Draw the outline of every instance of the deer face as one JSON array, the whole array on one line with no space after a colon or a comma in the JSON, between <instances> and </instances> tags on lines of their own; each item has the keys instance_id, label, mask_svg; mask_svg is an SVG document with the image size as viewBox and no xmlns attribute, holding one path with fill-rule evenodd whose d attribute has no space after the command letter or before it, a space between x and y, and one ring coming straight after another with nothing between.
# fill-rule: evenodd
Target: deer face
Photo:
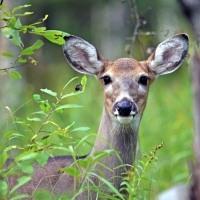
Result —
<instances>
[{"instance_id":1,"label":"deer face","mask_svg":"<svg viewBox=\"0 0 200 200\"><path fill-rule=\"evenodd\" d=\"M188 47L188 37L184 33L170 38L159 44L155 51L147 61L139 62L131 58L120 58L113 62L107 61L97 53L95 47L82 39L74 36L65 37L67 43L63 46L63 50L66 57L71 66L77 71L81 73L95 75L104 88L104 104L106 110L113 120L123 124L127 124L137 120L139 123L147 101L149 88L150 84L154 81L157 76L173 72L178 68L183 61L187 53Z\"/></svg>"}]
</instances>

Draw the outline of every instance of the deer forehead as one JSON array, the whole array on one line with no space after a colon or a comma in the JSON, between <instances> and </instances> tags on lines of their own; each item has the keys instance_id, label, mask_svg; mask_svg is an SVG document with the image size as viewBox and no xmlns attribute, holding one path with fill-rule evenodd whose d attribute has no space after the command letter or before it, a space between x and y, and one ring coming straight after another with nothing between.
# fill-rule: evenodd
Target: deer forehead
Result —
<instances>
[{"instance_id":1,"label":"deer forehead","mask_svg":"<svg viewBox=\"0 0 200 200\"><path fill-rule=\"evenodd\" d=\"M103 73L104 77L106 75L110 75L113 79L124 80L133 80L136 78L141 76L142 75L149 75L149 73L147 65L145 62L139 62L134 59L130 58L120 58L113 62L108 62L107 67L106 65L105 70Z\"/></svg>"}]
</instances>

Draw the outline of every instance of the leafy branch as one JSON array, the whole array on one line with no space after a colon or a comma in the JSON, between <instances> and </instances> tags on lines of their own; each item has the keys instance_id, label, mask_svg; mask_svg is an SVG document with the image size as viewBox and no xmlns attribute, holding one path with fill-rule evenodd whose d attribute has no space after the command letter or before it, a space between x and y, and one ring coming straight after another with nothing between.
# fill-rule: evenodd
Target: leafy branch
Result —
<instances>
[{"instance_id":1,"label":"leafy branch","mask_svg":"<svg viewBox=\"0 0 200 200\"><path fill-rule=\"evenodd\" d=\"M32 5L27 4L13 8L11 12L7 11L3 11L5 8L5 6L1 4L4 2L2 0L0 7L0 13L3 17L0 17L0 22L6 22L6 24L1 27L0 28L3 35L19 48L20 52L17 56L10 52L3 52L2 55L3 56L14 59L13 63L12 61L10 67L6 67L0 70L0 71L3 75L6 71L6 73L9 73L10 77L16 79L16 78L21 79L21 74L20 76L19 72L15 72L14 75L9 71L12 69L18 67L17 63L23 64L19 66L24 66L24 64L30 63L35 65L39 62L30 56L34 54L35 51L39 49L44 45L43 41L39 40L33 43L33 45L29 47L25 47L24 43L23 43L21 38L21 34L33 34L41 36L45 38L51 42L56 44L61 45L65 43L64 36L69 36L69 34L61 31L53 30L46 30L46 27L37 27L46 20L47 20L48 16L49 15L45 15L44 18L43 18L38 21L28 25L23 25L21 22L20 17L27 17L33 14L33 12L26 12L16 13L17 11L21 11L21 10L29 7Z\"/></svg>"}]
</instances>

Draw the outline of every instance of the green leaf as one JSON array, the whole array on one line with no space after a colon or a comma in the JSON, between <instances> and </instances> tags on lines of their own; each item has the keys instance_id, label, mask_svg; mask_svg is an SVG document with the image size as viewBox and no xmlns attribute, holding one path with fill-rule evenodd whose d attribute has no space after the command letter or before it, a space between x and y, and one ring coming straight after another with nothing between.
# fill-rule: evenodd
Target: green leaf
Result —
<instances>
[{"instance_id":1,"label":"green leaf","mask_svg":"<svg viewBox=\"0 0 200 200\"><path fill-rule=\"evenodd\" d=\"M35 192L34 193L33 199L36 200L46 200L44 199L48 200L52 200L52 194L49 192L45 190L41 190L41 187L40 190L38 190ZM71 200L71 199L72 198L68 199Z\"/></svg>"},{"instance_id":2,"label":"green leaf","mask_svg":"<svg viewBox=\"0 0 200 200\"><path fill-rule=\"evenodd\" d=\"M42 167L47 163L49 156L45 151L40 151L36 159L36 160L41 167L42 165Z\"/></svg>"},{"instance_id":3,"label":"green leaf","mask_svg":"<svg viewBox=\"0 0 200 200\"><path fill-rule=\"evenodd\" d=\"M7 17L10 17L11 15L11 13L9 12L3 11L5 12L1 13Z\"/></svg>"},{"instance_id":4,"label":"green leaf","mask_svg":"<svg viewBox=\"0 0 200 200\"><path fill-rule=\"evenodd\" d=\"M12 13L13 13L18 10L24 8L30 7L32 5L28 4L26 4L21 6L15 7L13 8Z\"/></svg>"},{"instance_id":5,"label":"green leaf","mask_svg":"<svg viewBox=\"0 0 200 200\"><path fill-rule=\"evenodd\" d=\"M45 101L40 104L40 106L41 110L46 113L48 113L50 111L51 107L49 103L48 104L48 100Z\"/></svg>"},{"instance_id":6,"label":"green leaf","mask_svg":"<svg viewBox=\"0 0 200 200\"><path fill-rule=\"evenodd\" d=\"M17 162L22 161L35 159L38 155L38 153L34 152L24 152L22 153L15 158L16 163Z\"/></svg>"},{"instance_id":7,"label":"green leaf","mask_svg":"<svg viewBox=\"0 0 200 200\"><path fill-rule=\"evenodd\" d=\"M52 42L53 43L57 43L55 44L61 45L65 44L65 40L62 38L65 36L70 36L70 34L60 31L54 30L48 30L46 31L40 32L40 33L38 32L34 32L35 34L40 35L44 37L48 40Z\"/></svg>"},{"instance_id":8,"label":"green leaf","mask_svg":"<svg viewBox=\"0 0 200 200\"><path fill-rule=\"evenodd\" d=\"M16 29L20 29L22 25L19 18L16 20L15 26L14 26Z\"/></svg>"},{"instance_id":9,"label":"green leaf","mask_svg":"<svg viewBox=\"0 0 200 200\"><path fill-rule=\"evenodd\" d=\"M84 159L79 159L78 161L78 165L81 167L85 168L85 169L89 167L91 164L93 160L91 156L88 156Z\"/></svg>"},{"instance_id":10,"label":"green leaf","mask_svg":"<svg viewBox=\"0 0 200 200\"><path fill-rule=\"evenodd\" d=\"M34 32L42 32L46 30L46 27L38 27L40 28L36 28L35 27Z\"/></svg>"},{"instance_id":11,"label":"green leaf","mask_svg":"<svg viewBox=\"0 0 200 200\"><path fill-rule=\"evenodd\" d=\"M39 111L31 113L33 115L39 114L44 115L45 115L47 114L43 111Z\"/></svg>"},{"instance_id":12,"label":"green leaf","mask_svg":"<svg viewBox=\"0 0 200 200\"><path fill-rule=\"evenodd\" d=\"M76 131L89 131L91 129L88 127L81 127L71 130L71 132Z\"/></svg>"},{"instance_id":13,"label":"green leaf","mask_svg":"<svg viewBox=\"0 0 200 200\"><path fill-rule=\"evenodd\" d=\"M82 88L83 86L83 90L84 92L85 88L87 81L87 77L85 76L83 76L81 80Z\"/></svg>"},{"instance_id":14,"label":"green leaf","mask_svg":"<svg viewBox=\"0 0 200 200\"><path fill-rule=\"evenodd\" d=\"M6 182L1 180L0 181L0 196L6 197L6 196L8 192L8 186Z\"/></svg>"},{"instance_id":15,"label":"green leaf","mask_svg":"<svg viewBox=\"0 0 200 200\"><path fill-rule=\"evenodd\" d=\"M7 52L3 52L2 55L3 56L14 58L16 56L11 53Z\"/></svg>"},{"instance_id":16,"label":"green leaf","mask_svg":"<svg viewBox=\"0 0 200 200\"><path fill-rule=\"evenodd\" d=\"M57 93L47 89L40 89L41 91L46 93L52 96L56 97L57 95Z\"/></svg>"},{"instance_id":17,"label":"green leaf","mask_svg":"<svg viewBox=\"0 0 200 200\"><path fill-rule=\"evenodd\" d=\"M1 159L0 160L0 168L1 170L4 166L4 165L6 162L8 158L8 154L4 152L0 154ZM0 188L1 188L1 187L0 186Z\"/></svg>"},{"instance_id":18,"label":"green leaf","mask_svg":"<svg viewBox=\"0 0 200 200\"><path fill-rule=\"evenodd\" d=\"M10 192L11 194L15 191L20 187L25 184L29 181L31 180L31 176L26 176L18 178L18 184L13 187Z\"/></svg>"},{"instance_id":19,"label":"green leaf","mask_svg":"<svg viewBox=\"0 0 200 200\"><path fill-rule=\"evenodd\" d=\"M22 171L23 172L28 174L32 174L34 171L34 170L33 166L29 163L21 162L22 163L17 163L17 165Z\"/></svg>"},{"instance_id":20,"label":"green leaf","mask_svg":"<svg viewBox=\"0 0 200 200\"><path fill-rule=\"evenodd\" d=\"M0 9L6 8L6 6L4 5L0 5Z\"/></svg>"},{"instance_id":21,"label":"green leaf","mask_svg":"<svg viewBox=\"0 0 200 200\"><path fill-rule=\"evenodd\" d=\"M27 61L27 59L24 59L20 58L16 61L19 63L26 63Z\"/></svg>"},{"instance_id":22,"label":"green leaf","mask_svg":"<svg viewBox=\"0 0 200 200\"><path fill-rule=\"evenodd\" d=\"M33 98L38 104L41 100L41 98L39 94L35 94L34 93Z\"/></svg>"},{"instance_id":23,"label":"green leaf","mask_svg":"<svg viewBox=\"0 0 200 200\"><path fill-rule=\"evenodd\" d=\"M7 152L13 149L15 147L13 146L9 146L5 148L4 151L5 152Z\"/></svg>"},{"instance_id":24,"label":"green leaf","mask_svg":"<svg viewBox=\"0 0 200 200\"><path fill-rule=\"evenodd\" d=\"M39 118L35 118L37 117L34 118L31 118L27 117L27 120L30 121L40 122L43 121Z\"/></svg>"},{"instance_id":25,"label":"green leaf","mask_svg":"<svg viewBox=\"0 0 200 200\"><path fill-rule=\"evenodd\" d=\"M39 19L41 20L30 25L35 25L43 23L48 17L48 15L45 15L45 17L41 19Z\"/></svg>"},{"instance_id":26,"label":"green leaf","mask_svg":"<svg viewBox=\"0 0 200 200\"><path fill-rule=\"evenodd\" d=\"M69 149L69 148L64 147L60 146L55 147L57 146L53 147L54 150L61 150L65 152L66 153L70 154L71 153Z\"/></svg>"},{"instance_id":27,"label":"green leaf","mask_svg":"<svg viewBox=\"0 0 200 200\"><path fill-rule=\"evenodd\" d=\"M65 168L61 168L59 169L74 177L78 177L82 174L81 173L77 168L73 167L69 167Z\"/></svg>"},{"instance_id":28,"label":"green leaf","mask_svg":"<svg viewBox=\"0 0 200 200\"><path fill-rule=\"evenodd\" d=\"M23 194L18 194L16 195L9 200L16 200L20 199L29 198L30 196L31 195Z\"/></svg>"},{"instance_id":29,"label":"green leaf","mask_svg":"<svg viewBox=\"0 0 200 200\"><path fill-rule=\"evenodd\" d=\"M17 17L30 15L34 13L35 12L25 12L21 14L12 14L12 16L16 16Z\"/></svg>"},{"instance_id":30,"label":"green leaf","mask_svg":"<svg viewBox=\"0 0 200 200\"><path fill-rule=\"evenodd\" d=\"M5 27L1 29L2 32L5 37L10 39L10 41L14 43L16 45L20 47L21 47L22 43L19 33L19 31L8 27Z\"/></svg>"},{"instance_id":31,"label":"green leaf","mask_svg":"<svg viewBox=\"0 0 200 200\"><path fill-rule=\"evenodd\" d=\"M11 130L9 131L4 134L4 138L7 139L12 140L10 139L17 138L24 138L25 136L19 133L15 130Z\"/></svg>"},{"instance_id":32,"label":"green leaf","mask_svg":"<svg viewBox=\"0 0 200 200\"><path fill-rule=\"evenodd\" d=\"M10 78L15 79L22 79L22 77L20 73L16 71L11 71L10 73L9 71Z\"/></svg>"},{"instance_id":33,"label":"green leaf","mask_svg":"<svg viewBox=\"0 0 200 200\"><path fill-rule=\"evenodd\" d=\"M61 106L60 106L55 109L57 111L58 110L70 108L79 108L84 107L77 104L66 104Z\"/></svg>"},{"instance_id":34,"label":"green leaf","mask_svg":"<svg viewBox=\"0 0 200 200\"><path fill-rule=\"evenodd\" d=\"M15 29L15 26L17 19L14 17L10 19L9 22L8 27L14 29Z\"/></svg>"},{"instance_id":35,"label":"green leaf","mask_svg":"<svg viewBox=\"0 0 200 200\"><path fill-rule=\"evenodd\" d=\"M34 54L34 50L38 49L45 44L40 40L37 40L32 46L25 49L21 51L20 55L30 55Z\"/></svg>"}]
</instances>

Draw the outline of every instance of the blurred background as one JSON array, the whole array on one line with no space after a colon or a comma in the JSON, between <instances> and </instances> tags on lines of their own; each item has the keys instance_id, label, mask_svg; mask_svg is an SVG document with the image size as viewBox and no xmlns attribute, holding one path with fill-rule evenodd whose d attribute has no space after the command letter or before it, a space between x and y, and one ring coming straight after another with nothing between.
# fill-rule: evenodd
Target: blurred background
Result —
<instances>
[{"instance_id":1,"label":"blurred background","mask_svg":"<svg viewBox=\"0 0 200 200\"><path fill-rule=\"evenodd\" d=\"M148 171L148 176L156 180L157 184L152 188L155 192L155 194L175 184L182 183L187 183L190 179L190 175L188 163L192 157L193 127L192 110L192 97L190 77L189 55L182 66L175 73L158 78L151 87L147 106L142 119L139 132L139 138L141 149L141 153L147 153L154 147L164 141L164 146L157 154L158 160L155 166L153 163L151 167ZM50 15L44 23L48 30L61 30L80 37L86 40L95 46L104 58L113 61L120 57L129 57L127 50L132 43L131 39L133 35L135 24L135 20L130 2L126 0L100 0L96 1L90 0L79 1L69 0L51 0L47 1L17 0L4 1L8 10L23 4L29 4L33 5L24 11L33 11L34 14L24 18L25 21L21 18L24 24L29 24L43 18L46 14ZM43 40L45 44L41 49L37 51L33 57L40 62L36 66L32 65L26 65L17 69L22 75L22 80L12 80L5 74L0 76L0 116L1 118L0 123L1 135L11 128L13 125L10 119L7 118L8 110L4 108L8 106L12 112L16 111L15 115L26 119L26 116L31 116L32 112L39 110L38 105L31 99L34 93L40 94L45 98L45 94L41 94L40 89L47 88L59 93L65 84L72 78L76 76L83 77L69 66L63 55L61 46L53 44L41 37L28 34L30 35L22 35L25 46L30 46L38 39ZM143 60L147 59L149 55L147 50L154 48L163 40L175 34L184 32L188 34L190 38L190 51L192 51L193 38L194 36L190 25L181 12L180 6L176 1L170 0L161 0L149 1L137 1L137 7L141 25L136 40L133 57L138 60ZM85 107L77 110L73 109L69 109L55 119L64 127L75 121L74 128L81 126L87 126L91 128L90 133L97 133L102 111L103 102L102 87L92 76L87 76L88 80L86 90L81 96L66 99L65 103L77 103ZM18 49L16 48L0 33L0 54L8 49L11 53L17 54ZM0 68L9 67L11 60L0 56ZM67 90L68 93L73 92L75 87L80 81L80 79L71 83ZM88 133L80 132L79 135L81 137ZM88 152L88 147L82 150Z\"/></svg>"}]
</instances>

